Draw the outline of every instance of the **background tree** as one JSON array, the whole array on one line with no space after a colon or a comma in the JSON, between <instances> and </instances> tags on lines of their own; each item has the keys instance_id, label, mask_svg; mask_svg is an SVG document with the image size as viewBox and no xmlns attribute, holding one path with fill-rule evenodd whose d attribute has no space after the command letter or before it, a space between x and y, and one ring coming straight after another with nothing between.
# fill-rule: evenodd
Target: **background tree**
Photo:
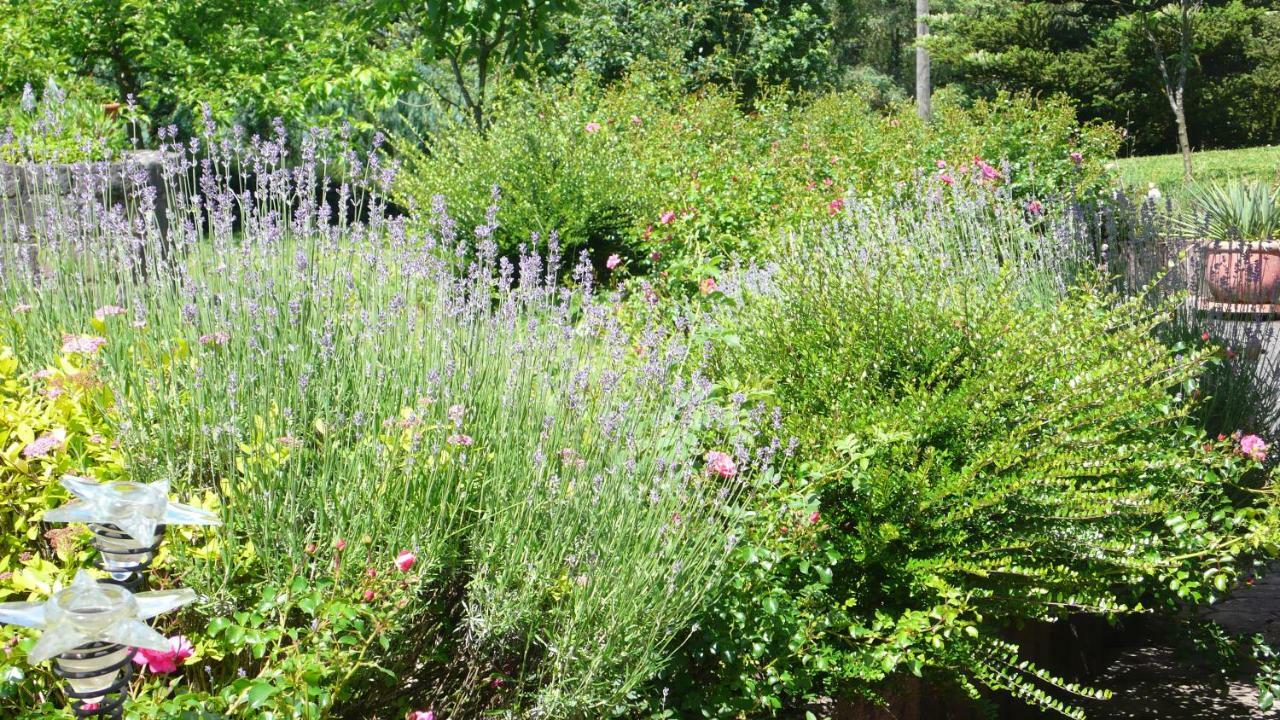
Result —
<instances>
[{"instance_id":1,"label":"background tree","mask_svg":"<svg viewBox=\"0 0 1280 720\"><path fill-rule=\"evenodd\" d=\"M428 71L425 79L443 102L465 112L477 128L484 129L492 78L500 69L527 76L538 69L553 37L552 28L560 16L578 12L578 0L428 0L424 3L401 0L390 0L379 4L394 15L403 41L407 42L423 65L443 64L451 81L448 88L441 88Z\"/></svg>"},{"instance_id":2,"label":"background tree","mask_svg":"<svg viewBox=\"0 0 1280 720\"><path fill-rule=\"evenodd\" d=\"M1191 145L1187 125L1185 97L1188 71L1193 62L1192 50L1194 34L1193 15L1201 9L1203 0L1177 0L1173 3L1139 2L1128 5L1122 0L1116 0L1130 9L1148 41L1154 54L1163 91L1175 118L1179 150L1182 156L1185 178L1191 181L1193 173ZM1175 49L1167 49L1160 25L1171 25L1175 39Z\"/></svg>"},{"instance_id":3,"label":"background tree","mask_svg":"<svg viewBox=\"0 0 1280 720\"><path fill-rule=\"evenodd\" d=\"M930 7L929 0L916 0L916 61L915 94L918 114L923 119L928 120L931 116L931 62L927 42L929 31L928 19Z\"/></svg>"},{"instance_id":4,"label":"background tree","mask_svg":"<svg viewBox=\"0 0 1280 720\"><path fill-rule=\"evenodd\" d=\"M1067 94L1085 118L1113 123L1127 132L1125 151L1136 154L1178 151L1178 127L1165 92L1151 42L1132 6L1106 0L1071 2L1035 0L949 0L940 14L935 7L930 38L935 84L970 97L993 97L1001 90L1028 91L1040 95ZM1225 148L1280 143L1280 94L1275 92L1275 78L1280 77L1280 55L1275 50L1280 34L1280 4L1272 0L1203 0L1200 10L1189 13L1191 62L1183 91L1188 141L1197 148ZM1173 9L1152 17L1155 36L1163 41L1170 69L1175 69L1178 40Z\"/></svg>"}]
</instances>

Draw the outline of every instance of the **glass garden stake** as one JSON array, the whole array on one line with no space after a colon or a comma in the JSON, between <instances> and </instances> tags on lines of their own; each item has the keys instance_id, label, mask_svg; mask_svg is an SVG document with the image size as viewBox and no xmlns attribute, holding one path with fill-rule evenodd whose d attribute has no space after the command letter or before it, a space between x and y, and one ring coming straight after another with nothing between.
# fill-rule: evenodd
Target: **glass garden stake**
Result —
<instances>
[{"instance_id":1,"label":"glass garden stake","mask_svg":"<svg viewBox=\"0 0 1280 720\"><path fill-rule=\"evenodd\" d=\"M130 482L99 483L90 479L65 474L60 481L77 499L45 513L44 520L48 522L84 522L94 534L94 543L100 554L100 567L108 573L110 581L136 592L141 587L144 572L153 560L161 542L166 525L220 525L222 521L214 514L196 507L169 501L169 482L164 480L149 484Z\"/></svg>"},{"instance_id":2,"label":"glass garden stake","mask_svg":"<svg viewBox=\"0 0 1280 720\"><path fill-rule=\"evenodd\" d=\"M197 595L190 589L135 593L119 585L97 582L84 570L78 572L70 586L58 591L45 603L14 602L0 603L0 622L42 629L42 633L27 657L32 664L55 658L55 670L70 686L66 693L72 701L72 710L79 717L120 718L132 671L132 658L138 648L164 651L170 648L168 640L146 624L146 620L191 602Z\"/></svg>"}]
</instances>

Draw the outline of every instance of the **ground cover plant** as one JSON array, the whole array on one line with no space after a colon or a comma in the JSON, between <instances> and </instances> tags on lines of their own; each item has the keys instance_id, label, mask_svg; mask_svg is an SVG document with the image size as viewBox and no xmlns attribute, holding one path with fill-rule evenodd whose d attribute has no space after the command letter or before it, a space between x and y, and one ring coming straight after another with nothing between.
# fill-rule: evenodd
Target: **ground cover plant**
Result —
<instances>
[{"instance_id":1,"label":"ground cover plant","mask_svg":"<svg viewBox=\"0 0 1280 720\"><path fill-rule=\"evenodd\" d=\"M124 469L133 479L170 478L179 492L222 514L225 534L176 537L156 582L196 586L206 600L172 625L176 653L145 672L132 706L142 718L198 712L239 716L301 710L313 718L356 711L394 717L408 709L462 718L482 711L588 718L626 706L692 625L720 576L742 481L766 470L773 454L758 428L761 412L725 396L697 370L700 352L669 316L624 313L612 291L596 287L585 264L571 270L572 285L561 285L555 239L512 260L496 255L493 222L464 230L452 220L442 197L425 210L428 220L386 216L382 197L395 171L376 154L343 156L344 180L328 178L329 161L310 161L310 150L329 138L302 138L304 164L286 165L285 137L235 139L212 135L165 147L171 230L163 236L140 187L131 206L93 207L94 164L76 166L82 202L4 249L3 303L14 312L2 335L31 395L45 398L62 382L53 365L60 354L113 401L103 403ZM38 500L83 441L77 429L60 426L9 448L32 459L30 470L5 469ZM14 712L50 692L51 677L33 687L31 675L4 700ZM6 665L15 666L25 637L7 630ZM25 716L45 717L51 698ZM336 204L319 191L332 183Z\"/></svg>"}]
</instances>

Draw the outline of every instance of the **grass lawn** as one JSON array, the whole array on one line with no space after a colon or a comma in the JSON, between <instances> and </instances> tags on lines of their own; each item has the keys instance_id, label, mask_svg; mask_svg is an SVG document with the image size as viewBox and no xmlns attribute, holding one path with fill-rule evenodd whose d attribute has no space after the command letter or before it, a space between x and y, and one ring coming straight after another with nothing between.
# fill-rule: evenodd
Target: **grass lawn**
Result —
<instances>
[{"instance_id":1,"label":"grass lawn","mask_svg":"<svg viewBox=\"0 0 1280 720\"><path fill-rule=\"evenodd\" d=\"M1239 178L1280 181L1280 146L1263 146L1251 148L1197 152L1193 154L1193 169L1196 181L1226 181ZM1181 155L1175 154L1127 158L1117 160L1116 167L1119 177L1126 186L1145 189L1148 183L1154 183L1166 192L1180 190L1183 184Z\"/></svg>"}]
</instances>

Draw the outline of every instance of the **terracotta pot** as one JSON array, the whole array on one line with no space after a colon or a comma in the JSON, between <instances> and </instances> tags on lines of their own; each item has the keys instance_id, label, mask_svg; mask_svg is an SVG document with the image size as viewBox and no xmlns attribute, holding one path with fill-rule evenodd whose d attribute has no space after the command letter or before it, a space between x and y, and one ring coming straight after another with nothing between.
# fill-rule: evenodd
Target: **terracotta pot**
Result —
<instances>
[{"instance_id":1,"label":"terracotta pot","mask_svg":"<svg viewBox=\"0 0 1280 720\"><path fill-rule=\"evenodd\" d=\"M1215 243L1206 245L1204 251L1204 281L1214 301L1223 303L1242 304L1271 304L1280 302L1280 242L1252 242L1248 243Z\"/></svg>"}]
</instances>

